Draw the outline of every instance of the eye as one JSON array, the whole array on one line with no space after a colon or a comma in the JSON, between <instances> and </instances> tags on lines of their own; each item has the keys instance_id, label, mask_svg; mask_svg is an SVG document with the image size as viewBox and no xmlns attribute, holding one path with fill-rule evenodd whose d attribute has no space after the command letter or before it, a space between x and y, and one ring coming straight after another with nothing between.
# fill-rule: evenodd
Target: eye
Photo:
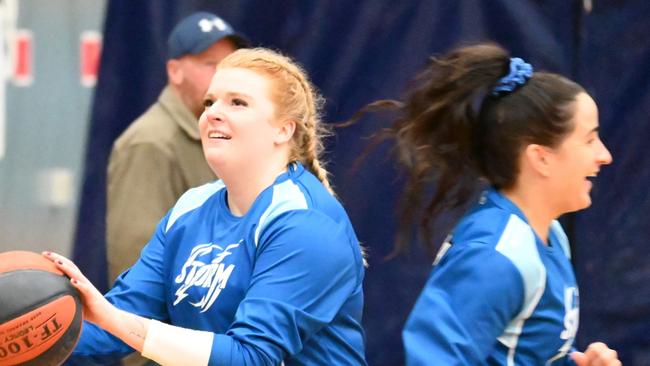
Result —
<instances>
[{"instance_id":1,"label":"eye","mask_svg":"<svg viewBox=\"0 0 650 366\"><path fill-rule=\"evenodd\" d=\"M248 103L244 100L240 98L233 98L231 103L235 106L248 106Z\"/></svg>"},{"instance_id":2,"label":"eye","mask_svg":"<svg viewBox=\"0 0 650 366\"><path fill-rule=\"evenodd\" d=\"M589 135L587 141L587 145L592 145L599 140L599 134L597 133L593 133Z\"/></svg>"},{"instance_id":3,"label":"eye","mask_svg":"<svg viewBox=\"0 0 650 366\"><path fill-rule=\"evenodd\" d=\"M205 108L209 108L211 105L212 107L213 101L209 99L204 99L203 104L203 105Z\"/></svg>"}]
</instances>

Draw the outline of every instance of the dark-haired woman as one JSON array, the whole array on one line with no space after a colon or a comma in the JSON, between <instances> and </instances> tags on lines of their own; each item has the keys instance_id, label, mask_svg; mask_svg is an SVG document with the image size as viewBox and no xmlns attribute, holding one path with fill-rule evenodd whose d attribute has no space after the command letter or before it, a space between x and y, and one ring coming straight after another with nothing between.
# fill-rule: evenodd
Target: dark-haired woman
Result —
<instances>
[{"instance_id":1,"label":"dark-haired woman","mask_svg":"<svg viewBox=\"0 0 650 366\"><path fill-rule=\"evenodd\" d=\"M602 166L611 163L612 157L598 136L598 111L595 103L581 86L559 75L533 71L531 65L518 58L511 58L506 51L495 45L483 44L456 49L439 59L433 59L399 109L399 116L390 131L396 138L400 156L412 174L406 193L406 219L419 212L412 204L417 202L423 209L422 224L425 228L449 208L466 206L487 183L488 188L460 221L439 250L432 272L406 324L403 335L407 365L574 365L619 365L617 354L602 343L593 343L583 354L573 348L578 325L578 289L570 261L569 244L557 216L589 207L592 181ZM436 189L431 198L423 195L432 180Z\"/></svg>"}]
</instances>

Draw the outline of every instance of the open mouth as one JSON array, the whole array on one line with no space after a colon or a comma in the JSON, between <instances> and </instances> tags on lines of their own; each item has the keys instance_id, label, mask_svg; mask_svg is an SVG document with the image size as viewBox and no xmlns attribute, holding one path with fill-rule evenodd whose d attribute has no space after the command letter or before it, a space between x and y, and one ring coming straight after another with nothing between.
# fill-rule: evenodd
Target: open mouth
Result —
<instances>
[{"instance_id":1,"label":"open mouth","mask_svg":"<svg viewBox=\"0 0 650 366\"><path fill-rule=\"evenodd\" d=\"M220 132L211 132L208 134L208 138L211 139L215 139L230 140L231 138L231 136L224 134Z\"/></svg>"}]
</instances>

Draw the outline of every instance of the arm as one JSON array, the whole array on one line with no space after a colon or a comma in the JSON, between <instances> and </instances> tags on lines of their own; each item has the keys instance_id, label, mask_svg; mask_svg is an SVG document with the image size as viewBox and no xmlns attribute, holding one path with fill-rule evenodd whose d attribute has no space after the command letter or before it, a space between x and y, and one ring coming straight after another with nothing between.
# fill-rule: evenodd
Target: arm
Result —
<instances>
[{"instance_id":1,"label":"arm","mask_svg":"<svg viewBox=\"0 0 650 366\"><path fill-rule=\"evenodd\" d=\"M147 324L146 319L136 320L135 314L143 317L163 320L167 319L162 268L164 234L163 229L168 220L162 220L155 234L142 252L142 256L126 276L120 277L113 288L103 297L72 262L52 252L45 256L51 260L67 275L71 278L73 286L80 290L85 320L79 341L67 365L81 365L111 363L142 347L131 337L146 334ZM134 333L123 338L123 334L119 333L119 328ZM111 327L118 325L117 331Z\"/></svg>"},{"instance_id":2,"label":"arm","mask_svg":"<svg viewBox=\"0 0 650 366\"><path fill-rule=\"evenodd\" d=\"M224 334L216 334L163 325L117 309L102 297L70 261L55 254L48 255L72 280L73 285L79 289L83 298L85 318L98 325L155 361L170 364L197 365L206 363L188 363L198 354L209 357L209 365L278 365L285 357L299 353L305 342L333 319L354 291L360 291L362 272L360 255L353 252L358 243L352 243L346 232L328 218L308 210L282 215L273 222L261 237L253 276L247 295L240 305L231 328ZM122 277L111 292L119 299L122 291L127 291L136 277L144 279L149 270L141 259L127 275ZM99 353L104 345L96 345L93 351ZM148 246L143 253L143 258L149 250ZM143 304L132 308L149 307ZM173 360L185 360L174 364ZM151 300L157 301L155 294ZM139 313L145 317L152 315Z\"/></svg>"},{"instance_id":3,"label":"arm","mask_svg":"<svg viewBox=\"0 0 650 366\"><path fill-rule=\"evenodd\" d=\"M113 346L116 350L112 353L119 354L123 348L118 344L123 342L143 355L164 365L203 365L207 364L213 337L212 333L192 330L164 324L155 320L146 318L118 308L106 299L79 270L76 265L66 258L54 253L45 253L70 279L72 283L80 292L84 309L84 318L93 325L86 323L85 327L92 327L81 341L81 345L75 349L76 356L66 362L67 365L86 365L98 363L112 363L119 358L110 358L111 350L105 348ZM112 340L115 344L87 341L93 334L99 339ZM88 347L93 347L89 352Z\"/></svg>"},{"instance_id":4,"label":"arm","mask_svg":"<svg viewBox=\"0 0 650 366\"><path fill-rule=\"evenodd\" d=\"M136 262L143 246L150 238L157 224L186 188L176 166L177 162L169 153L150 143L139 143L120 150L113 150L109 162L107 184L107 256L109 267L109 281L115 280L120 273L129 268Z\"/></svg>"},{"instance_id":5,"label":"arm","mask_svg":"<svg viewBox=\"0 0 650 366\"><path fill-rule=\"evenodd\" d=\"M407 365L419 365L430 364L434 359L438 364L451 365L476 365L484 363L508 323L520 310L523 304L524 292L521 277L512 263L498 252L484 245L471 243L463 246L453 246L433 271L413 309L407 321L403 334Z\"/></svg>"},{"instance_id":6,"label":"arm","mask_svg":"<svg viewBox=\"0 0 650 366\"><path fill-rule=\"evenodd\" d=\"M71 278L71 282L79 291L82 299L84 320L97 325L115 336L111 337L98 328L92 326L88 323L84 323L82 336L73 354L72 359L67 362L68 365L83 365L93 363L103 363L118 360L126 349L116 337L135 349L141 350L148 330L149 320L119 309L109 302L80 271L76 265L66 258L55 253L45 252L44 255L55 263L58 268ZM95 336L94 341L87 338ZM117 353L118 357L110 357Z\"/></svg>"}]
</instances>

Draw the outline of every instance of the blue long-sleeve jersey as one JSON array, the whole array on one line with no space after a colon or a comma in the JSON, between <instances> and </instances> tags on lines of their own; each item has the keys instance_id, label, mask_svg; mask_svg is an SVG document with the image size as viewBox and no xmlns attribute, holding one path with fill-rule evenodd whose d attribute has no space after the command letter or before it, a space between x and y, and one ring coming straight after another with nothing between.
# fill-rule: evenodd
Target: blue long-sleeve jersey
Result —
<instances>
[{"instance_id":1,"label":"blue long-sleeve jersey","mask_svg":"<svg viewBox=\"0 0 650 366\"><path fill-rule=\"evenodd\" d=\"M159 224L154 235L142 252L139 261L119 278L106 296L111 303L127 311L182 327L214 332L209 365L322 365L365 365L363 332L361 322L363 303L362 281L364 276L363 262L358 241L344 209L319 181L300 164L295 163L269 187L260 194L248 212L242 217L233 216L227 206L227 191L220 180L186 192ZM134 351L121 341L90 323L84 323L81 338L68 364L105 363Z\"/></svg>"},{"instance_id":2,"label":"blue long-sleeve jersey","mask_svg":"<svg viewBox=\"0 0 650 366\"><path fill-rule=\"evenodd\" d=\"M572 348L578 325L578 291L570 260L570 252L566 236L559 223L554 221L549 229L548 245L544 245L536 235L519 208L496 190L490 189L481 199L480 203L461 220L437 256L433 270L405 326L403 337L408 365L574 365L568 354Z\"/></svg>"}]
</instances>

